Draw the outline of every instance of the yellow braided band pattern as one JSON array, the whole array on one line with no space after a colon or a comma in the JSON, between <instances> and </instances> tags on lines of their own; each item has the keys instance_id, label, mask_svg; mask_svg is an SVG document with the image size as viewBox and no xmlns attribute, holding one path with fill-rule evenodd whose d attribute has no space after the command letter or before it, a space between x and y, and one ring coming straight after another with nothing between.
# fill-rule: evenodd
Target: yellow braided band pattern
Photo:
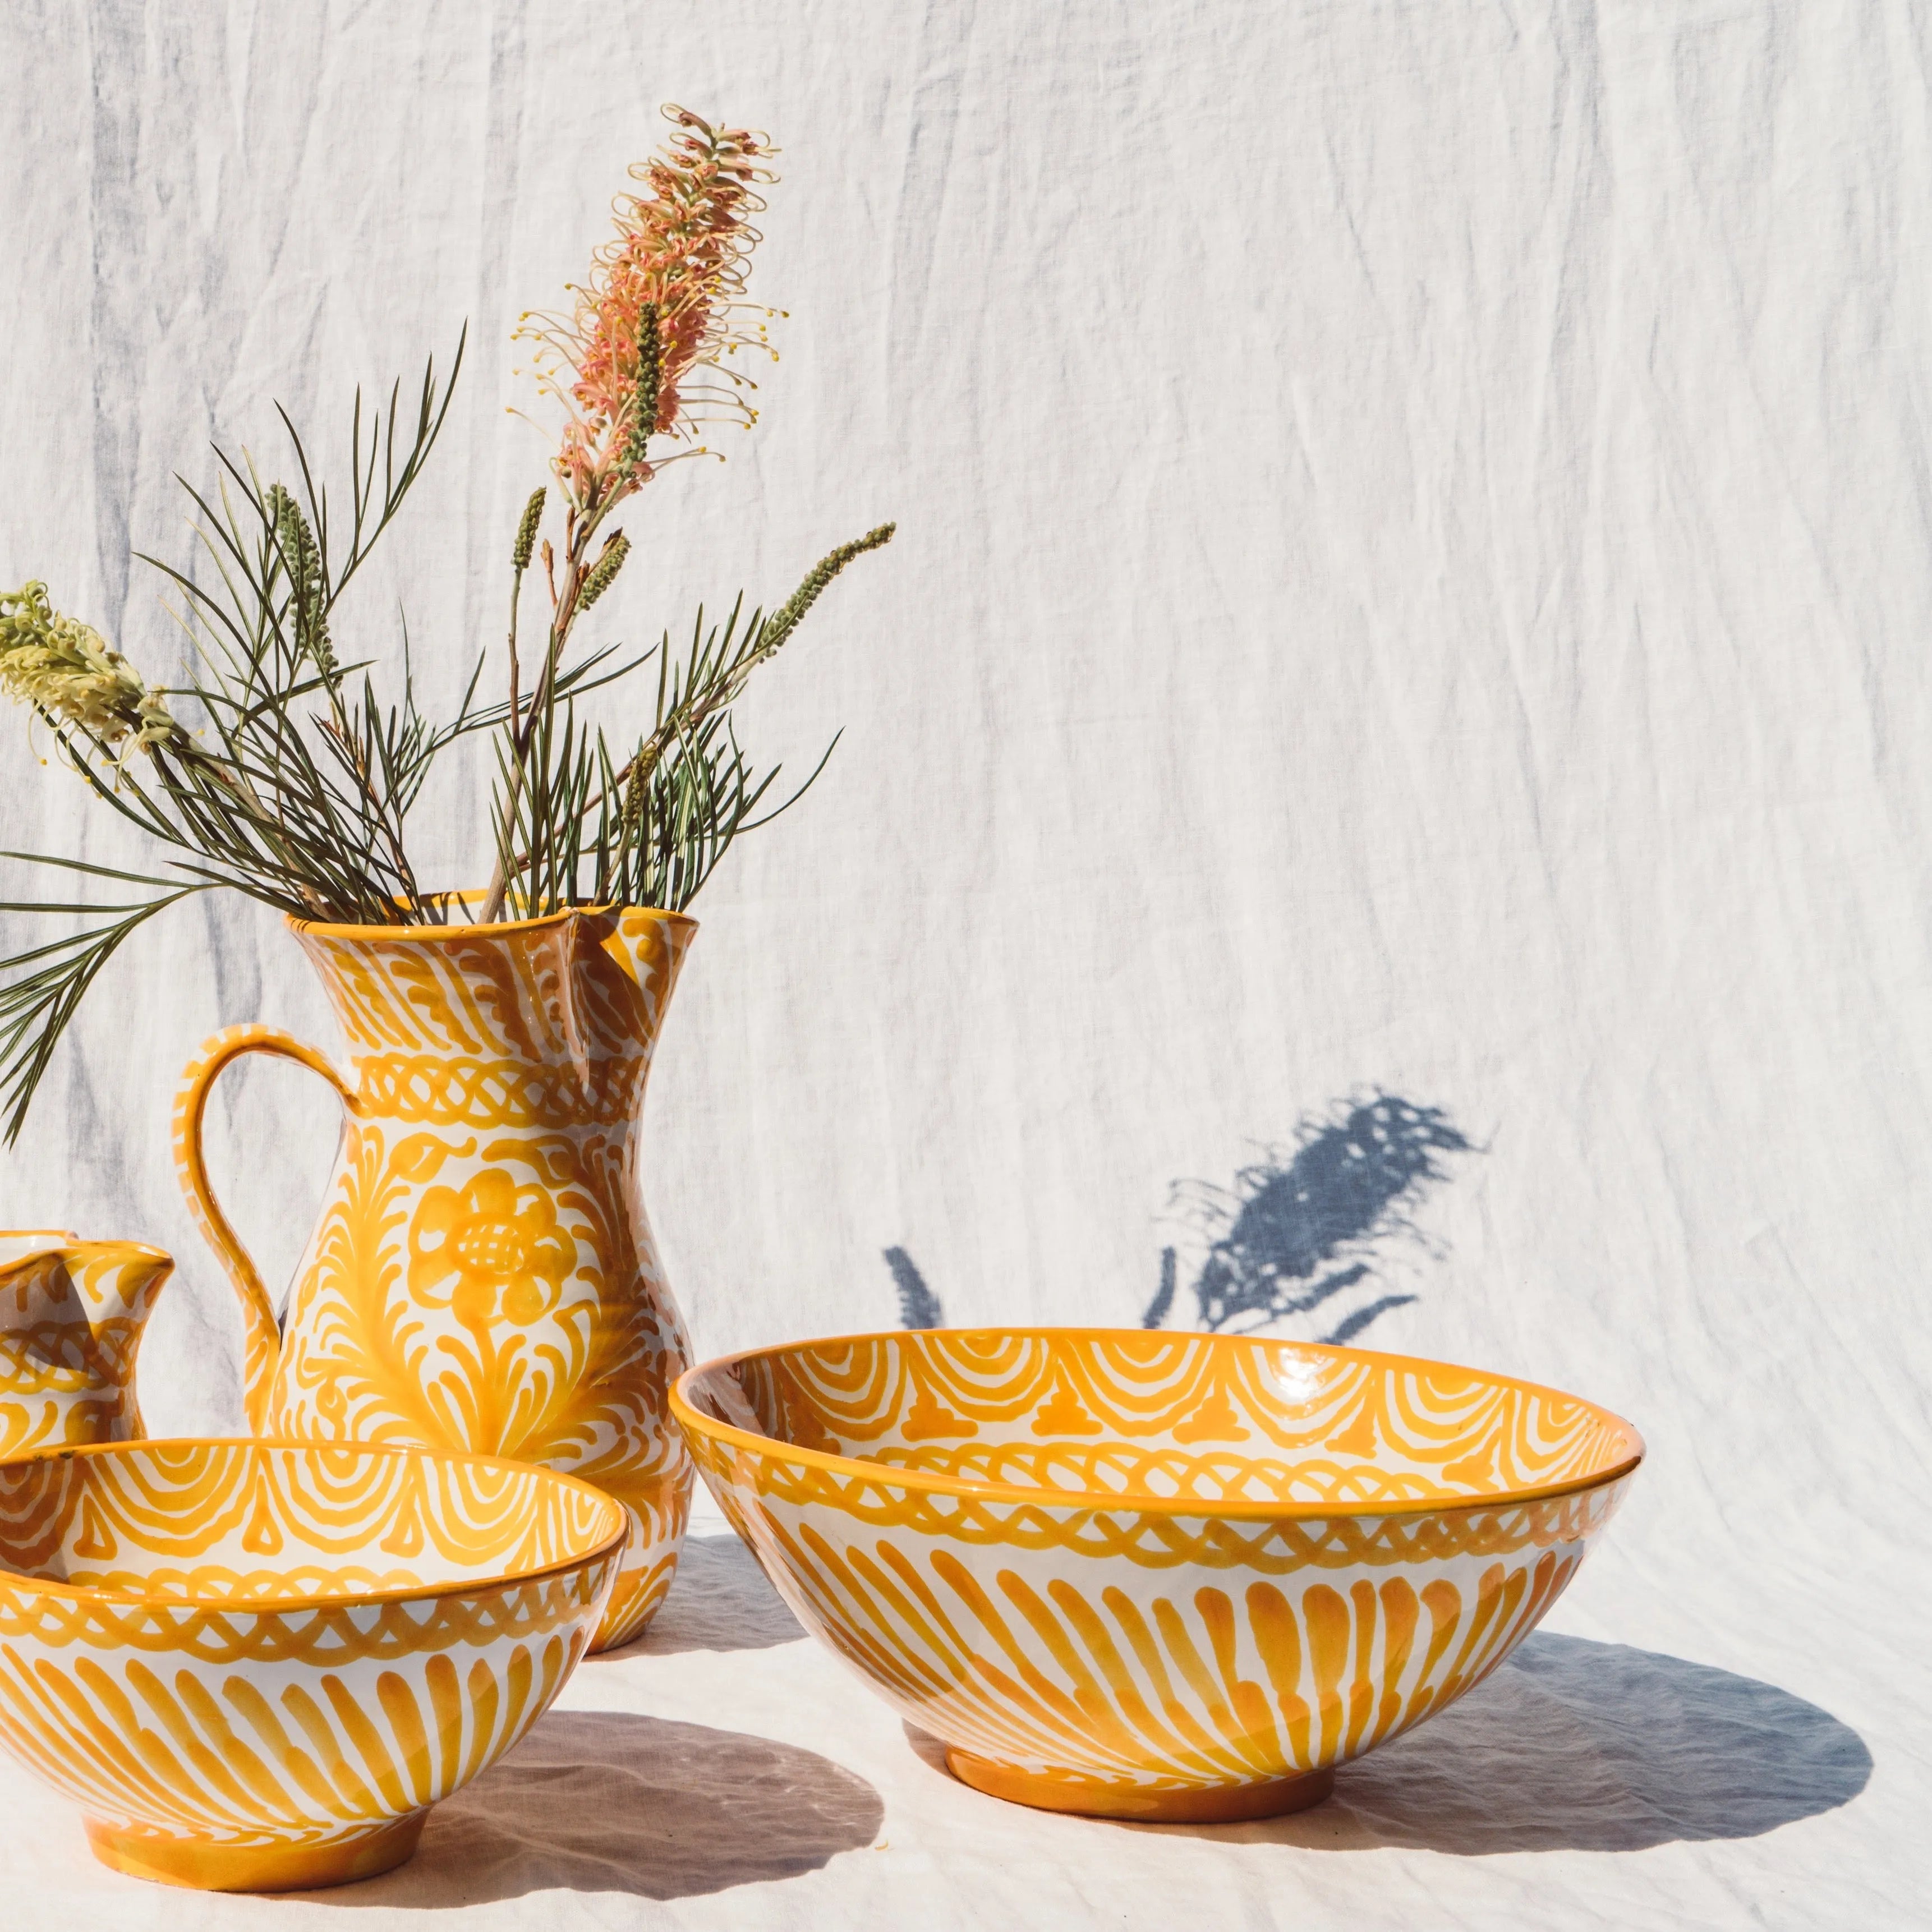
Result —
<instances>
[{"instance_id":1,"label":"yellow braided band pattern","mask_svg":"<svg viewBox=\"0 0 1932 1932\"><path fill-rule=\"evenodd\" d=\"M485 928L354 928L294 922L294 933L320 974L349 1047L346 1068L270 1027L235 1028L210 1040L184 1073L175 1112L175 1159L191 1212L236 1288L244 1318L245 1397L251 1430L266 1438L385 1443L514 1457L578 1475L605 1489L630 1511L631 1535L599 1644L622 1644L640 1631L668 1586L682 1535L694 1472L664 1409L664 1388L689 1360L684 1328L654 1246L639 1190L638 1120L652 1052L694 926L677 914L596 909ZM297 1062L331 1083L345 1129L318 1224L281 1313L220 1206L203 1159L202 1126L216 1081L241 1057L264 1053Z\"/></svg>"},{"instance_id":2,"label":"yellow braided band pattern","mask_svg":"<svg viewBox=\"0 0 1932 1932\"><path fill-rule=\"evenodd\" d=\"M1594 1404L1513 1379L1410 1358L1241 1338L1076 1330L862 1336L761 1352L690 1372L671 1400L706 1479L802 1621L920 1726L945 1741L968 1781L1052 1808L1154 1816L1249 1816L1318 1797L1320 1775L1452 1702L1502 1661L1553 1604L1614 1512L1642 1450L1634 1430Z\"/></svg>"},{"instance_id":3,"label":"yellow braided band pattern","mask_svg":"<svg viewBox=\"0 0 1932 1932\"><path fill-rule=\"evenodd\" d=\"M128 1444L0 1466L0 1745L85 1811L98 1850L112 1862L197 1883L280 1883L354 1867L356 1847L447 1796L509 1748L552 1700L596 1632L626 1533L622 1508L585 1484L525 1466L378 1448L213 1442ZM332 1846L348 1862L316 1864L312 1853Z\"/></svg>"},{"instance_id":4,"label":"yellow braided band pattern","mask_svg":"<svg viewBox=\"0 0 1932 1932\"><path fill-rule=\"evenodd\" d=\"M128 1439L142 1432L134 1382L136 1356L145 1322L173 1264L160 1250L128 1243L60 1241L0 1264L0 1460L49 1448Z\"/></svg>"}]
</instances>

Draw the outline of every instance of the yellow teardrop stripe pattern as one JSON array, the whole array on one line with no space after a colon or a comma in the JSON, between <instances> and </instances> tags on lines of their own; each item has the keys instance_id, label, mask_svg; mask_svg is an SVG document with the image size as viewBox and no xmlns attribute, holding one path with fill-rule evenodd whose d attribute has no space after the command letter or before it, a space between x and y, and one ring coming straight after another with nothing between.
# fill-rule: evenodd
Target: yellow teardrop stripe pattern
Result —
<instances>
[{"instance_id":1,"label":"yellow teardrop stripe pattern","mask_svg":"<svg viewBox=\"0 0 1932 1932\"><path fill-rule=\"evenodd\" d=\"M331 1883L396 1864L412 1849L425 1812L508 1750L549 1705L590 1642L608 1596L627 1531L622 1508L588 1485L527 1466L370 1447L169 1441L78 1451L0 1466L0 1746L82 1809L97 1855L121 1868L172 1882L223 1888L276 1889Z\"/></svg>"},{"instance_id":2,"label":"yellow teardrop stripe pattern","mask_svg":"<svg viewBox=\"0 0 1932 1932\"><path fill-rule=\"evenodd\" d=\"M664 1406L668 1385L690 1360L686 1333L656 1250L640 1192L640 1116L652 1054L695 924L677 914L629 908L484 927L358 928L290 922L339 1019L348 1050L348 1072L275 1028L233 1028L209 1040L183 1076L173 1126L176 1166L193 1214L236 1287L244 1314L246 1399L251 1428L266 1438L389 1443L514 1457L576 1474L608 1491L630 1511L631 1535L598 1648L626 1643L640 1632L670 1584L687 1517L694 1472ZM214 1198L202 1155L201 1124L215 1078L237 1056L258 1052L296 1060L330 1082L344 1115L344 1133L320 1216L279 1323L266 1288Z\"/></svg>"},{"instance_id":3,"label":"yellow teardrop stripe pattern","mask_svg":"<svg viewBox=\"0 0 1932 1932\"><path fill-rule=\"evenodd\" d=\"M1642 1451L1629 1425L1588 1402L1508 1378L1408 1358L1242 1338L1073 1330L895 1334L764 1351L692 1371L672 1400L708 1484L802 1622L914 1722L946 1742L955 1771L985 1790L1054 1808L1154 1818L1225 1819L1292 1809L1325 1796L1332 1769L1446 1706L1493 1670L1549 1610L1611 1516Z\"/></svg>"}]
</instances>

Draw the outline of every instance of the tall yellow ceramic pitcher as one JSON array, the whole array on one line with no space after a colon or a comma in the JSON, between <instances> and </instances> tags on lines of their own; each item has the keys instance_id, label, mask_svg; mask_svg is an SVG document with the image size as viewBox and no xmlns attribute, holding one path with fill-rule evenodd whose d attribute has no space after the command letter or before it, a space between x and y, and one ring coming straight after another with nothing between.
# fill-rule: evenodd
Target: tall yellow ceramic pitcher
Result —
<instances>
[{"instance_id":1,"label":"tall yellow ceramic pitcher","mask_svg":"<svg viewBox=\"0 0 1932 1932\"><path fill-rule=\"evenodd\" d=\"M240 1294L245 1323L244 1393L256 1435L473 1450L547 1464L599 1484L630 1510L632 1537L596 1648L620 1645L640 1631L669 1586L688 1516L692 1468L664 1402L668 1384L688 1363L688 1339L657 1258L639 1192L640 1112L652 1051L694 922L675 914L627 908L484 926L383 928L290 922L320 975L348 1041L350 1076L282 1031L258 1025L232 1028L210 1040L186 1072L174 1116L176 1162L191 1208ZM334 1086L344 1114L344 1131L327 1199L279 1323L260 1277L212 1196L202 1156L202 1121L213 1082L231 1060L251 1051L278 1054L311 1068Z\"/></svg>"}]
</instances>

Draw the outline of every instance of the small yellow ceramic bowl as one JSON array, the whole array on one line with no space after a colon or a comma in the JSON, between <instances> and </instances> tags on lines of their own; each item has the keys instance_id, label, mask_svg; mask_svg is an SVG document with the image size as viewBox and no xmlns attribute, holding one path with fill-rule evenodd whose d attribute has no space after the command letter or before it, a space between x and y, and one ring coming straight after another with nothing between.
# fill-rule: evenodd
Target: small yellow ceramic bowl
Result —
<instances>
[{"instance_id":1,"label":"small yellow ceramic bowl","mask_svg":"<svg viewBox=\"0 0 1932 1932\"><path fill-rule=\"evenodd\" d=\"M495 1459L378 1447L206 1440L137 1442L56 1451L0 1466L0 1746L82 1808L95 1856L122 1871L204 1889L278 1891L330 1885L386 1870L411 1855L430 1808L508 1750L554 1698L594 1634L626 1535L623 1510L590 1484L544 1469Z\"/></svg>"},{"instance_id":2,"label":"small yellow ceramic bowl","mask_svg":"<svg viewBox=\"0 0 1932 1932\"><path fill-rule=\"evenodd\" d=\"M1328 1795L1334 1769L1446 1706L1496 1667L1549 1610L1612 1514L1643 1450L1630 1426L1587 1402L1510 1378L1426 1360L1259 1339L1080 1329L910 1332L826 1340L746 1353L687 1372L670 1405L715 1496L800 1620L914 1723L944 1742L955 1774L984 1792L1049 1809L1156 1820L1224 1821L1294 1810Z\"/></svg>"}]
</instances>

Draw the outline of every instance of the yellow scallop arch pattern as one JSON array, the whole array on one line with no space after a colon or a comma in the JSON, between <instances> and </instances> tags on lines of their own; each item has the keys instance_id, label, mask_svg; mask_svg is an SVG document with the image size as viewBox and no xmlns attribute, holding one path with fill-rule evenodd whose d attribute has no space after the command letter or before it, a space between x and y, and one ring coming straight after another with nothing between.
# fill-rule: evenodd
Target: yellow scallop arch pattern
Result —
<instances>
[{"instance_id":1,"label":"yellow scallop arch pattern","mask_svg":"<svg viewBox=\"0 0 1932 1932\"><path fill-rule=\"evenodd\" d=\"M1183 1794L1301 1778L1359 1755L1448 1706L1497 1666L1558 1598L1620 1503L1642 1444L1618 1418L1561 1393L1442 1364L1252 1339L1072 1330L886 1335L763 1352L698 1372L681 1385L694 1454L728 1514L802 1621L914 1721L958 1751L1048 1788Z\"/></svg>"},{"instance_id":2,"label":"yellow scallop arch pattern","mask_svg":"<svg viewBox=\"0 0 1932 1932\"><path fill-rule=\"evenodd\" d=\"M392 930L293 925L333 1006L349 1047L349 1072L339 1076L313 1050L267 1027L232 1029L209 1041L184 1075L175 1114L176 1161L192 1212L237 1288L246 1322L244 1375L250 1424L262 1436L379 1442L513 1456L577 1474L604 1488L628 1510L632 1531L599 1648L626 1642L642 1630L670 1583L687 1517L694 1472L664 1407L666 1388L689 1362L688 1337L653 1243L638 1184L639 1119L652 1051L694 926L676 916L627 908L494 928ZM265 1286L214 1202L201 1156L200 1123L213 1079L237 1054L260 1051L296 1059L334 1082L344 1110L344 1136L318 1226L279 1324Z\"/></svg>"},{"instance_id":3,"label":"yellow scallop arch pattern","mask_svg":"<svg viewBox=\"0 0 1932 1932\"><path fill-rule=\"evenodd\" d=\"M0 1738L12 1756L112 1832L235 1852L326 1846L382 1829L438 1802L509 1749L548 1706L591 1640L620 1557L621 1514L609 1498L530 1468L326 1447L206 1442L142 1444L104 1454L37 1459L0 1468ZM400 1523L412 1524L413 1551L368 1562Z\"/></svg>"}]
</instances>

